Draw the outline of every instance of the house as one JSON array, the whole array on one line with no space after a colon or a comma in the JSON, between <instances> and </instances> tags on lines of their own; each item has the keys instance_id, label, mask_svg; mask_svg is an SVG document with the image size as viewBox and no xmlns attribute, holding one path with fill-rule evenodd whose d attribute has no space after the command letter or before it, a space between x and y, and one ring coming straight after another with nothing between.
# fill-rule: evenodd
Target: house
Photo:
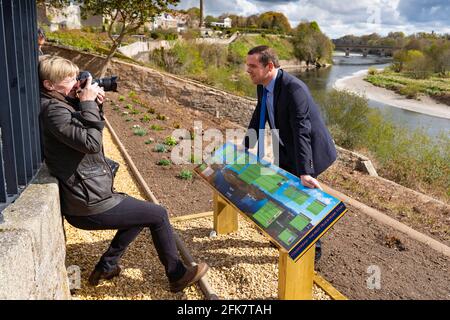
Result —
<instances>
[{"instance_id":1,"label":"house","mask_svg":"<svg viewBox=\"0 0 450 320\"><path fill-rule=\"evenodd\" d=\"M61 9L57 9L50 6L45 5L45 4L37 6L37 11L38 21L40 25L47 25L51 31L55 31L59 29L80 29L89 26L89 27L102 28L103 24L103 16L88 16L87 19L82 19L80 12L80 6L76 1L71 1L68 6Z\"/></svg>"},{"instance_id":2,"label":"house","mask_svg":"<svg viewBox=\"0 0 450 320\"><path fill-rule=\"evenodd\" d=\"M231 28L232 26L232 19L228 17L224 19L223 22L211 22L211 26L213 26L225 28Z\"/></svg>"}]
</instances>

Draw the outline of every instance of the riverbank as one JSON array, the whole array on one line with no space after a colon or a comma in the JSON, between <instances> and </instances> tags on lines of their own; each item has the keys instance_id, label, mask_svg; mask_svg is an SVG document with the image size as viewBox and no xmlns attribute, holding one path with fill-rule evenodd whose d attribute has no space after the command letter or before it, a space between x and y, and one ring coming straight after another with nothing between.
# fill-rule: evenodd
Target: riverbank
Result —
<instances>
[{"instance_id":1,"label":"riverbank","mask_svg":"<svg viewBox=\"0 0 450 320\"><path fill-rule=\"evenodd\" d=\"M365 97L370 100L373 100L399 108L432 116L448 119L450 119L450 107L443 104L438 103L431 98L426 96L422 97L420 101L406 98L405 97L387 89L375 86L364 80L364 79L367 74L367 70L363 70L338 80L334 83L333 87L338 90L346 90Z\"/></svg>"}]
</instances>

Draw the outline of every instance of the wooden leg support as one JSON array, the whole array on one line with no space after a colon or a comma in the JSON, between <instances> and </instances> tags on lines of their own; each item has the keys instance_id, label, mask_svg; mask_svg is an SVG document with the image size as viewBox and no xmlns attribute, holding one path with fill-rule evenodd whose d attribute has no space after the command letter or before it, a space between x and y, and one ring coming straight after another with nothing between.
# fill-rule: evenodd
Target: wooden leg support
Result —
<instances>
[{"instance_id":1,"label":"wooden leg support","mask_svg":"<svg viewBox=\"0 0 450 320\"><path fill-rule=\"evenodd\" d=\"M215 192L214 193L213 199L214 203L214 229L217 234L227 234L238 230L238 212L230 205L228 203L222 196Z\"/></svg>"},{"instance_id":2,"label":"wooden leg support","mask_svg":"<svg viewBox=\"0 0 450 320\"><path fill-rule=\"evenodd\" d=\"M315 246L313 245L296 263L289 257L288 252L284 250L280 250L279 255L279 269L278 292L278 296L280 300L312 300L313 279L314 273L314 268Z\"/></svg>"}]
</instances>

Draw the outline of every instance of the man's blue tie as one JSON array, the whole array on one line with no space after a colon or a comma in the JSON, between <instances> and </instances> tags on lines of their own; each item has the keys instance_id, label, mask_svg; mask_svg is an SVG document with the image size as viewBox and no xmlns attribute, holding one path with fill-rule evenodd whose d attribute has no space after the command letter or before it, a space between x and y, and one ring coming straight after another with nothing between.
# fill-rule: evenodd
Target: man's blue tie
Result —
<instances>
[{"instance_id":1,"label":"man's blue tie","mask_svg":"<svg viewBox=\"0 0 450 320\"><path fill-rule=\"evenodd\" d=\"M265 130L264 132L265 127L266 105L267 96L267 92L268 92L266 88L263 88L263 94L261 103L260 116L258 138L258 158L261 159L264 157L264 136Z\"/></svg>"}]
</instances>

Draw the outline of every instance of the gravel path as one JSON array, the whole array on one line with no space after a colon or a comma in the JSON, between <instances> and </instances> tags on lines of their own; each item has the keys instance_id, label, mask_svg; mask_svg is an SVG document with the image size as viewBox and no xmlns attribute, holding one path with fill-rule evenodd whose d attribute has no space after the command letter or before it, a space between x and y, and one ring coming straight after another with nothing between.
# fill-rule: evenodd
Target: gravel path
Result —
<instances>
[{"instance_id":1,"label":"gravel path","mask_svg":"<svg viewBox=\"0 0 450 320\"><path fill-rule=\"evenodd\" d=\"M218 295L224 299L277 299L278 259L278 250L272 247L266 237L262 235L249 223L240 217L240 230L230 235L223 235L212 238L208 237L213 227L212 217L173 223L175 228L196 261L205 261L212 267L208 273L209 282ZM67 250L66 265L78 265L81 270L81 288L73 292L73 299L133 299L163 299L192 300L205 299L197 285L186 289L182 293L174 294L169 291L163 268L159 261L148 231L144 230L138 238L132 243L122 259L123 270L121 276L109 281L102 281L98 287L88 286L87 279L89 274L115 234L115 231L86 231L74 228L65 222ZM112 141L110 133L104 129L104 146L106 155L121 164L115 182L115 188L119 191L125 192L139 199L145 199L139 190L118 149ZM329 300L330 298L324 291L314 285L313 297L317 300Z\"/></svg>"}]
</instances>

